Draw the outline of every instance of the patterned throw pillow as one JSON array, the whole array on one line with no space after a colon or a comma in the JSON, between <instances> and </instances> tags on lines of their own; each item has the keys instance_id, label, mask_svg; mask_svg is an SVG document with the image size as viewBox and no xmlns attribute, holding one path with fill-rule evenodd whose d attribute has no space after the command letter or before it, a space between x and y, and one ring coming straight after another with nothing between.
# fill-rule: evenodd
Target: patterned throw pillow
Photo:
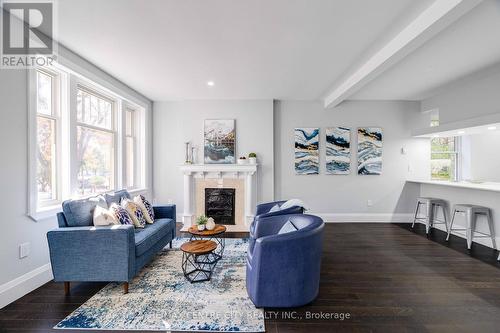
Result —
<instances>
[{"instance_id":1,"label":"patterned throw pillow","mask_svg":"<svg viewBox=\"0 0 500 333\"><path fill-rule=\"evenodd\" d=\"M112 212L115 217L119 222L120 224L125 225L130 225L134 224L129 214L126 209L115 203L114 203L110 206L109 211Z\"/></svg>"},{"instance_id":2,"label":"patterned throw pillow","mask_svg":"<svg viewBox=\"0 0 500 333\"><path fill-rule=\"evenodd\" d=\"M144 228L146 223L146 220L139 206L129 199L123 199L121 202L121 206L128 212L132 220L135 227L138 228Z\"/></svg>"},{"instance_id":3,"label":"patterned throw pillow","mask_svg":"<svg viewBox=\"0 0 500 333\"><path fill-rule=\"evenodd\" d=\"M140 197L143 203L147 210L152 221L154 221L155 220L154 211L152 206L150 202L142 195L140 195Z\"/></svg>"},{"instance_id":4,"label":"patterned throw pillow","mask_svg":"<svg viewBox=\"0 0 500 333\"><path fill-rule=\"evenodd\" d=\"M137 196L133 198L133 202L141 209L143 215L146 220L147 223L151 224L154 222L151 218L147 209L145 206L143 201L140 195Z\"/></svg>"}]
</instances>

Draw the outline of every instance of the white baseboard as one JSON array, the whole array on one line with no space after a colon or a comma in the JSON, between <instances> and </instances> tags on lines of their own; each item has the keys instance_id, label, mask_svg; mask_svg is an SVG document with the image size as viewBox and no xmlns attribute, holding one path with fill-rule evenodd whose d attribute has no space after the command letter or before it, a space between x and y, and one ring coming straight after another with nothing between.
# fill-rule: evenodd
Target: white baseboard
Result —
<instances>
[{"instance_id":1,"label":"white baseboard","mask_svg":"<svg viewBox=\"0 0 500 333\"><path fill-rule=\"evenodd\" d=\"M377 213L356 213L352 214L350 213L344 214L328 213L324 213L306 212L312 215L316 215L322 218L325 222L342 223L405 223L409 223L413 221L413 214L410 213L406 214Z\"/></svg>"},{"instance_id":2,"label":"white baseboard","mask_svg":"<svg viewBox=\"0 0 500 333\"><path fill-rule=\"evenodd\" d=\"M20 298L53 279L52 272L50 264L46 264L31 271L23 275L0 286L0 309Z\"/></svg>"}]
</instances>

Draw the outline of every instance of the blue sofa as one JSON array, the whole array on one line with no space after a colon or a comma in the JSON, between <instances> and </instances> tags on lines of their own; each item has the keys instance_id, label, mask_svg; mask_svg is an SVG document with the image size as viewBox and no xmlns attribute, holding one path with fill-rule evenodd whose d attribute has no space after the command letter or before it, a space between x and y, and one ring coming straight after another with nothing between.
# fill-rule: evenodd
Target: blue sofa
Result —
<instances>
[{"instance_id":1,"label":"blue sofa","mask_svg":"<svg viewBox=\"0 0 500 333\"><path fill-rule=\"evenodd\" d=\"M257 307L297 307L309 303L315 299L319 291L320 272L324 223L322 219L316 216L303 214L273 216L253 221L255 225L250 235L250 242L247 254L246 286L249 297ZM284 233L279 233L282 228L288 221L292 223L295 231Z\"/></svg>"},{"instance_id":2,"label":"blue sofa","mask_svg":"<svg viewBox=\"0 0 500 333\"><path fill-rule=\"evenodd\" d=\"M128 293L128 284L141 269L146 264L162 249L175 238L176 232L175 218L176 214L176 205L157 206L153 207L155 216L154 224L147 224L144 229L135 229L133 225L93 226L93 211L97 205L109 206L114 202L119 203L123 197L130 198L129 192L122 190L111 194L105 194L103 202L102 196L78 200L69 200L62 203L63 212L57 214L59 228L52 230L47 233L53 275L56 282L65 282L65 292L69 293L70 282L77 281L124 282L124 292Z\"/></svg>"}]
</instances>

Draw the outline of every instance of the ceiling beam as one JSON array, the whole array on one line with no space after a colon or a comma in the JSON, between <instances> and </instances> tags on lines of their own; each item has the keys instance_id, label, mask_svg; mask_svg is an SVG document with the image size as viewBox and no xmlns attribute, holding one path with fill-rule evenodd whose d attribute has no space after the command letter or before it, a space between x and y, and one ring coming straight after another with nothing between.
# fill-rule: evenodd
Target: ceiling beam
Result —
<instances>
[{"instance_id":1,"label":"ceiling beam","mask_svg":"<svg viewBox=\"0 0 500 333\"><path fill-rule=\"evenodd\" d=\"M413 20L383 46L371 55L358 67L346 75L344 79L338 82L323 99L325 108L335 107L345 100L378 75L389 68L464 15L481 2L483 0L435 0L432 4L423 11Z\"/></svg>"}]
</instances>

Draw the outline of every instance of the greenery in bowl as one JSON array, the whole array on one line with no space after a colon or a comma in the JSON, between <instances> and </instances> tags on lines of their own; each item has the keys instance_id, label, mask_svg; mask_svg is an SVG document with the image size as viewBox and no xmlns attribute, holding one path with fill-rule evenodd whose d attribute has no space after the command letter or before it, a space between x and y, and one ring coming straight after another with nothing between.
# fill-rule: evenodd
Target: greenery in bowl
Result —
<instances>
[{"instance_id":1,"label":"greenery in bowl","mask_svg":"<svg viewBox=\"0 0 500 333\"><path fill-rule=\"evenodd\" d=\"M204 215L199 216L196 220L196 225L203 225L207 224L208 220L208 218Z\"/></svg>"},{"instance_id":2,"label":"greenery in bowl","mask_svg":"<svg viewBox=\"0 0 500 333\"><path fill-rule=\"evenodd\" d=\"M252 153L254 152L250 153L249 153L248 157L251 158L256 158L257 157L256 153Z\"/></svg>"}]
</instances>

